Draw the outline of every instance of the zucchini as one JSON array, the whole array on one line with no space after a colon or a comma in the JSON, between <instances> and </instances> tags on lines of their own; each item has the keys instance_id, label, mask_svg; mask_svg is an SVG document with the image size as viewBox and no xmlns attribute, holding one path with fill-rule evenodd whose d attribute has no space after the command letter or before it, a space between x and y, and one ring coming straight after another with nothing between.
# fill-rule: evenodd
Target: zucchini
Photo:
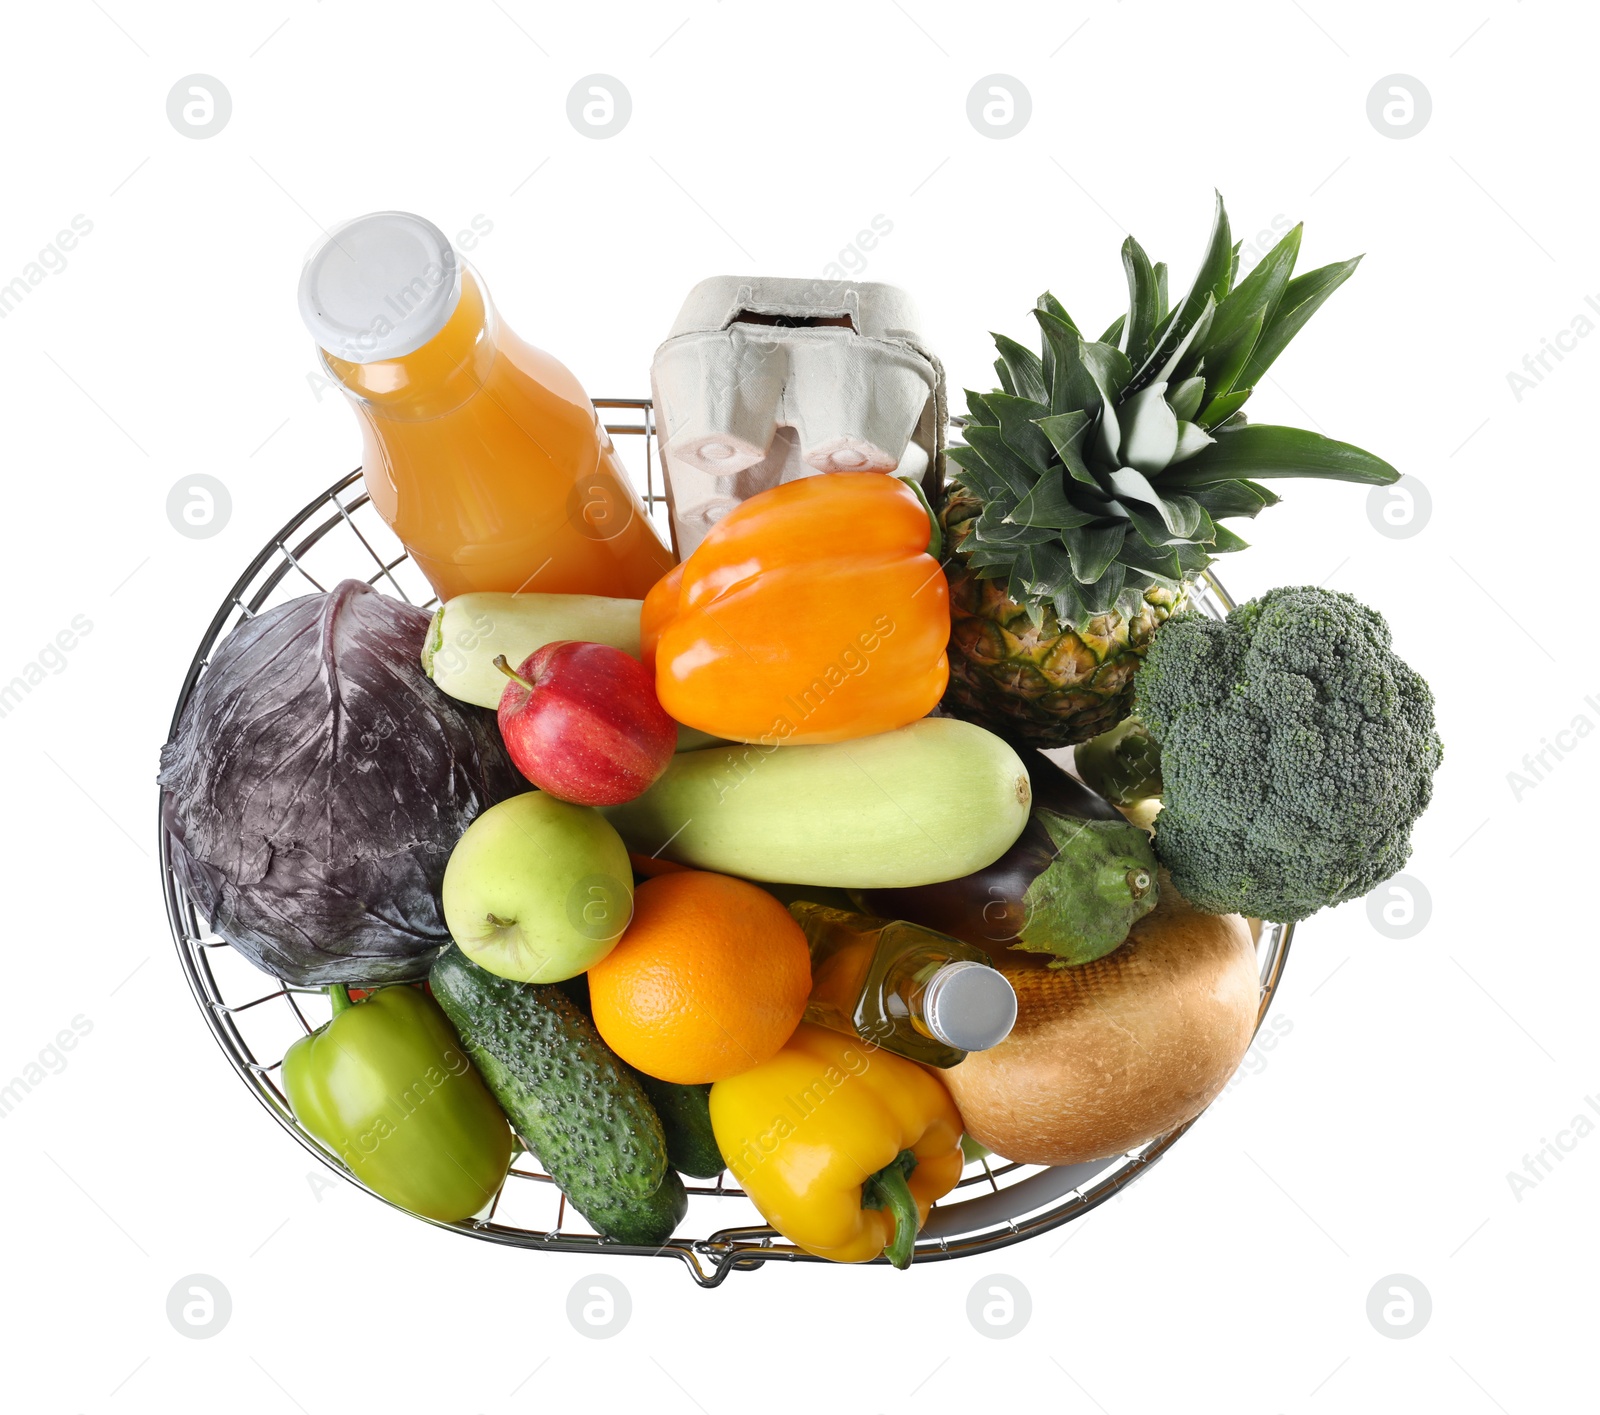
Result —
<instances>
[{"instance_id":1,"label":"zucchini","mask_svg":"<svg viewBox=\"0 0 1600 1415\"><path fill-rule=\"evenodd\" d=\"M424 672L441 690L462 701L493 710L497 709L508 680L493 662L502 653L514 668L546 643L568 640L603 643L639 658L641 601L574 594L472 592L449 599L433 613L420 654ZM677 751L698 750L722 739L679 724Z\"/></svg>"},{"instance_id":2,"label":"zucchini","mask_svg":"<svg viewBox=\"0 0 1600 1415\"><path fill-rule=\"evenodd\" d=\"M608 644L637 658L640 653L640 617L643 601L574 594L475 592L452 597L435 611L426 633L420 657L424 671L446 694L491 710L498 707L507 679L494 665L494 658L502 653L514 668L544 644L564 639Z\"/></svg>"},{"instance_id":3,"label":"zucchini","mask_svg":"<svg viewBox=\"0 0 1600 1415\"><path fill-rule=\"evenodd\" d=\"M713 1133L709 1111L710 1084L689 1085L666 1082L642 1073L635 1073L656 1110L664 1129L670 1164L680 1173L704 1179L717 1178L726 1167Z\"/></svg>"},{"instance_id":4,"label":"zucchini","mask_svg":"<svg viewBox=\"0 0 1600 1415\"><path fill-rule=\"evenodd\" d=\"M891 732L837 743L791 746L737 744L678 754L658 781L636 800L603 811L634 852L755 880L849 888L908 887L961 877L991 864L1013 844L1028 820L1031 796L1028 772L1016 752L1000 738L973 724L949 718L926 718Z\"/></svg>"},{"instance_id":5,"label":"zucchini","mask_svg":"<svg viewBox=\"0 0 1600 1415\"><path fill-rule=\"evenodd\" d=\"M686 1212L687 1198L680 1178L669 1166L664 1127L641 1086L601 1039L593 1024L557 986L524 984L495 976L473 963L453 944L433 965L429 977L432 992L461 1037L463 1045L525 1145L582 1216L602 1235L632 1245L653 1246L666 1242Z\"/></svg>"}]
</instances>

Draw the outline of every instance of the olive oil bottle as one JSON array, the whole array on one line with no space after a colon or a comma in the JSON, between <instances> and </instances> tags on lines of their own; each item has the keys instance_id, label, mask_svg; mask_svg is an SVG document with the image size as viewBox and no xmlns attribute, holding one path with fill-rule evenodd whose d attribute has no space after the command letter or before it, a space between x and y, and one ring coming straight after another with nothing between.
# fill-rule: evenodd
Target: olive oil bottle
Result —
<instances>
[{"instance_id":1,"label":"olive oil bottle","mask_svg":"<svg viewBox=\"0 0 1600 1415\"><path fill-rule=\"evenodd\" d=\"M957 1065L969 1052L988 1049L1006 1038L1014 1024L1018 1005L1011 985L979 949L947 935L905 921L890 921L798 900L788 908L806 934L811 952L813 987L805 1019L913 1060L945 1069Z\"/></svg>"}]
</instances>

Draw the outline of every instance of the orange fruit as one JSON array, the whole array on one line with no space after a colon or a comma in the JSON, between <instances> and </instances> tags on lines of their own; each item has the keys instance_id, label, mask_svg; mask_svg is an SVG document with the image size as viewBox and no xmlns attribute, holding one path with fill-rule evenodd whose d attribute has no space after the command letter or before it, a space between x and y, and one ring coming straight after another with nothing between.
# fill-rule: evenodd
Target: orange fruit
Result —
<instances>
[{"instance_id":1,"label":"orange fruit","mask_svg":"<svg viewBox=\"0 0 1600 1415\"><path fill-rule=\"evenodd\" d=\"M731 877L700 871L680 871L645 880L634 890L632 919L615 948L587 972L593 1021L607 1044L627 1063L657 1079L683 1084L716 1082L768 1061L786 1042L800 1021L810 990L809 951L805 935L781 903L757 886Z\"/></svg>"}]
</instances>

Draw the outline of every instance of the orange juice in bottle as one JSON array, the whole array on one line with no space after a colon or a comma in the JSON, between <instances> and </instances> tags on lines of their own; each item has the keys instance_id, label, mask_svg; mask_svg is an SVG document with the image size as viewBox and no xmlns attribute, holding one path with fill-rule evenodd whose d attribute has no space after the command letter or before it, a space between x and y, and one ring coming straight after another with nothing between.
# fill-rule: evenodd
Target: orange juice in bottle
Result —
<instances>
[{"instance_id":1,"label":"orange juice in bottle","mask_svg":"<svg viewBox=\"0 0 1600 1415\"><path fill-rule=\"evenodd\" d=\"M532 591L640 598L673 563L579 381L558 360L520 340L500 319L481 280L435 225L416 215L381 211L335 228L306 262L299 288L300 311L327 368L349 397L363 428L365 484L370 498L443 600L468 591Z\"/></svg>"}]
</instances>

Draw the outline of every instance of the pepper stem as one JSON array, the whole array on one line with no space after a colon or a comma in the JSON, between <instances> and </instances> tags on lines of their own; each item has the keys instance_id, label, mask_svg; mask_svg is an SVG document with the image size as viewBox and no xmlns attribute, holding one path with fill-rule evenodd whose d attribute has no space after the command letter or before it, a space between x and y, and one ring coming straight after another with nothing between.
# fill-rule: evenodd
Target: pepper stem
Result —
<instances>
[{"instance_id":1,"label":"pepper stem","mask_svg":"<svg viewBox=\"0 0 1600 1415\"><path fill-rule=\"evenodd\" d=\"M918 1160L912 1151L904 1150L888 1165L870 1176L863 1187L862 1207L888 1211L895 1219L895 1232L884 1251L893 1266L901 1270L908 1268L912 1262L915 1240L920 1221L917 1206L906 1178Z\"/></svg>"},{"instance_id":2,"label":"pepper stem","mask_svg":"<svg viewBox=\"0 0 1600 1415\"><path fill-rule=\"evenodd\" d=\"M343 984L333 984L328 989L328 993L332 1006L332 1014L335 1018L343 1012L356 1005L350 997L348 987Z\"/></svg>"},{"instance_id":3,"label":"pepper stem","mask_svg":"<svg viewBox=\"0 0 1600 1415\"><path fill-rule=\"evenodd\" d=\"M943 536L938 518L919 479L909 476L897 477L914 492L929 518L930 526L930 539L925 552L936 560L943 560Z\"/></svg>"},{"instance_id":4,"label":"pepper stem","mask_svg":"<svg viewBox=\"0 0 1600 1415\"><path fill-rule=\"evenodd\" d=\"M524 678L515 670L511 667L505 655L501 654L495 656L492 662L507 678L531 692L535 685Z\"/></svg>"}]
</instances>

